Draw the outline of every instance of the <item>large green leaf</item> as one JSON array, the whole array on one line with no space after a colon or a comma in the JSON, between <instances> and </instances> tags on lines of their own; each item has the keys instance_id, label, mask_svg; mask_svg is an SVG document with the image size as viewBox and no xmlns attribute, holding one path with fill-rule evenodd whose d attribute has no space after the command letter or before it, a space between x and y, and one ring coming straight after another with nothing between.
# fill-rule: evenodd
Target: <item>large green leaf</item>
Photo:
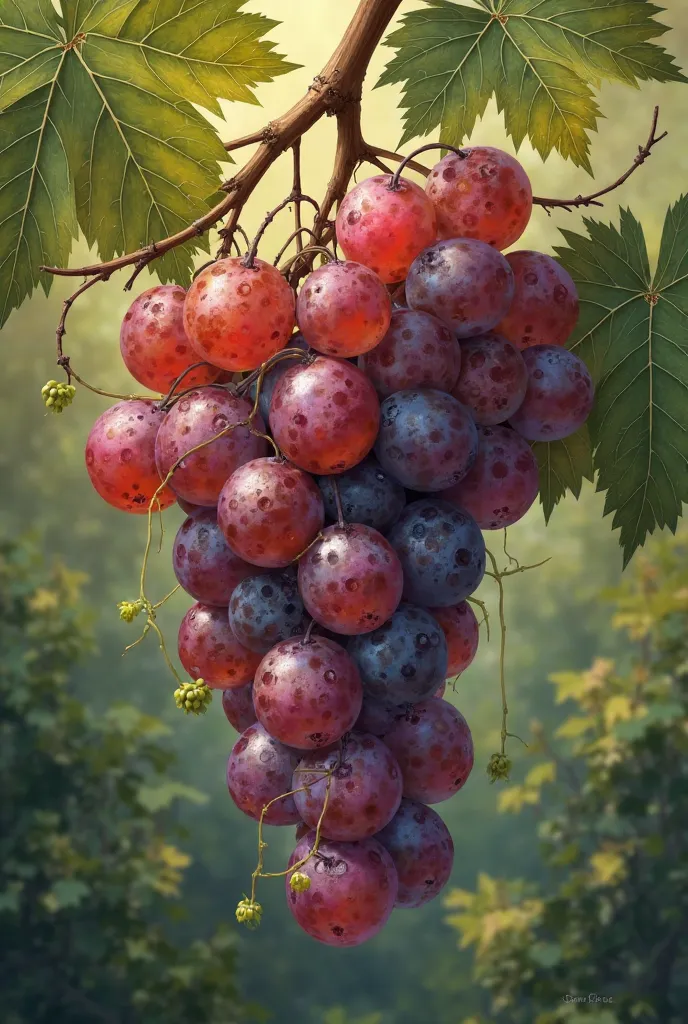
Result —
<instances>
[{"instance_id":1,"label":"large green leaf","mask_svg":"<svg viewBox=\"0 0 688 1024\"><path fill-rule=\"evenodd\" d=\"M577 499L580 495L583 479L593 480L593 469L592 452L589 432L585 424L580 430L565 439L553 442L536 442L532 447L538 463L540 482L539 494L546 522L548 522L554 508L569 490Z\"/></svg>"},{"instance_id":2,"label":"large green leaf","mask_svg":"<svg viewBox=\"0 0 688 1024\"><path fill-rule=\"evenodd\" d=\"M476 0L477 7L443 0L426 0L427 8L405 14L402 25L385 42L398 50L377 84L403 83L404 130L402 143L440 128L440 141L461 146L494 95L517 148L527 136L544 159L554 149L589 171L589 130L595 130L600 115L591 87L606 78L636 85L637 80L686 81L670 56L651 40L667 31L654 17L661 9L645 0Z\"/></svg>"}]
</instances>

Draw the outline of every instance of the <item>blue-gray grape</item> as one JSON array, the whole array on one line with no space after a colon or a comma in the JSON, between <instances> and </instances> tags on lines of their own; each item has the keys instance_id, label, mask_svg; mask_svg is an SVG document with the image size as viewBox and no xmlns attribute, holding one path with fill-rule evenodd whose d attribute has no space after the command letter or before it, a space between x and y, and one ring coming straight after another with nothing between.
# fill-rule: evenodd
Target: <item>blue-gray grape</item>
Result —
<instances>
[{"instance_id":1,"label":"blue-gray grape","mask_svg":"<svg viewBox=\"0 0 688 1024\"><path fill-rule=\"evenodd\" d=\"M334 486L338 485L344 519L347 523L360 523L385 533L398 518L406 503L405 489L396 479L384 470L372 455L350 470L335 477L322 477L317 481L323 497L327 519L336 522L338 517Z\"/></svg>"},{"instance_id":2,"label":"blue-gray grape","mask_svg":"<svg viewBox=\"0 0 688 1024\"><path fill-rule=\"evenodd\" d=\"M241 644L253 651L264 654L281 641L304 634L310 621L299 594L295 569L267 572L245 578L233 591L229 605L229 621L232 631Z\"/></svg>"}]
</instances>

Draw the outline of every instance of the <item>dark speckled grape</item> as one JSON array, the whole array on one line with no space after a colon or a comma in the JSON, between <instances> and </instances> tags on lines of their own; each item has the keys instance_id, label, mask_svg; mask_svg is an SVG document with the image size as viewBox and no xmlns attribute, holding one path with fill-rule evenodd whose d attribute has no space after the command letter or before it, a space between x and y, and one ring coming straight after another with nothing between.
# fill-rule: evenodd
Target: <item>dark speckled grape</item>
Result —
<instances>
[{"instance_id":1,"label":"dark speckled grape","mask_svg":"<svg viewBox=\"0 0 688 1024\"><path fill-rule=\"evenodd\" d=\"M242 560L229 548L218 524L215 510L202 508L187 518L178 531L173 546L173 566L176 578L184 590L197 600L212 605L227 606L234 590L241 581L254 572L255 568Z\"/></svg>"},{"instance_id":2,"label":"dark speckled grape","mask_svg":"<svg viewBox=\"0 0 688 1024\"><path fill-rule=\"evenodd\" d=\"M456 708L444 700L432 699L400 709L393 725L384 738L384 742L392 751L400 764L404 780L404 797L431 804L447 800L463 787L473 767L474 755L472 737L466 720Z\"/></svg>"},{"instance_id":3,"label":"dark speckled grape","mask_svg":"<svg viewBox=\"0 0 688 1024\"><path fill-rule=\"evenodd\" d=\"M364 693L363 701L360 713L354 728L358 732L369 733L380 738L384 737L385 733L390 729L399 711L399 706L389 701L381 701L369 696Z\"/></svg>"},{"instance_id":4,"label":"dark speckled grape","mask_svg":"<svg viewBox=\"0 0 688 1024\"><path fill-rule=\"evenodd\" d=\"M197 603L189 609L180 624L178 638L178 652L181 663L192 679L202 678L209 687L219 689L245 686L252 679L260 660L260 656L241 645L233 634L229 625L226 608Z\"/></svg>"},{"instance_id":5,"label":"dark speckled grape","mask_svg":"<svg viewBox=\"0 0 688 1024\"><path fill-rule=\"evenodd\" d=\"M475 520L463 510L446 501L438 499L425 499L408 505L390 532L389 539L401 562L404 574L404 598L412 603L427 607L448 607L462 601L476 590L482 580L485 569L485 543Z\"/></svg>"},{"instance_id":6,"label":"dark speckled grape","mask_svg":"<svg viewBox=\"0 0 688 1024\"><path fill-rule=\"evenodd\" d=\"M250 725L254 724L257 720L253 703L253 689L252 682L240 687L224 690L222 696L222 708L227 719L237 732L243 733Z\"/></svg>"},{"instance_id":7,"label":"dark speckled grape","mask_svg":"<svg viewBox=\"0 0 688 1024\"><path fill-rule=\"evenodd\" d=\"M264 654L278 643L291 637L304 635L311 619L306 612L298 590L296 570L288 569L281 572L269 572L246 578L234 590L229 605L229 620L232 630L240 642L251 650Z\"/></svg>"},{"instance_id":8,"label":"dark speckled grape","mask_svg":"<svg viewBox=\"0 0 688 1024\"><path fill-rule=\"evenodd\" d=\"M518 410L510 419L511 426L529 441L553 441L565 438L580 428L587 418L593 405L594 389L590 374L584 362L572 352L558 346L541 345L528 348L522 353L529 376L525 398Z\"/></svg>"},{"instance_id":9,"label":"dark speckled grape","mask_svg":"<svg viewBox=\"0 0 688 1024\"><path fill-rule=\"evenodd\" d=\"M460 375L452 393L456 398L470 409L477 424L488 425L503 423L520 407L526 392L528 377L526 367L520 352L513 344L497 334L491 333L477 338L467 339L462 343L462 365Z\"/></svg>"},{"instance_id":10,"label":"dark speckled grape","mask_svg":"<svg viewBox=\"0 0 688 1024\"><path fill-rule=\"evenodd\" d=\"M452 678L463 672L473 661L478 648L479 638L479 625L472 607L468 602L464 601L452 607L430 609L433 616L437 620L445 635L448 651L447 677ZM440 687L435 696L443 696L444 688Z\"/></svg>"},{"instance_id":11,"label":"dark speckled grape","mask_svg":"<svg viewBox=\"0 0 688 1024\"><path fill-rule=\"evenodd\" d=\"M348 523L360 523L385 533L398 517L406 503L405 491L401 484L382 468L372 455L346 473L333 477L322 477L317 481L323 496L326 515L334 523L338 519L334 487L335 481L339 489L344 519Z\"/></svg>"},{"instance_id":12,"label":"dark speckled grape","mask_svg":"<svg viewBox=\"0 0 688 1024\"><path fill-rule=\"evenodd\" d=\"M365 693L378 700L389 700L396 704L420 702L433 695L447 675L448 657L447 645L443 629L428 611L403 602L389 620L373 632L354 637L348 643L347 650L358 666Z\"/></svg>"},{"instance_id":13,"label":"dark speckled grape","mask_svg":"<svg viewBox=\"0 0 688 1024\"><path fill-rule=\"evenodd\" d=\"M448 882L454 861L454 846L449 830L436 811L417 801L403 799L395 816L375 837L390 853L397 869L399 885L395 907L406 908L419 907L435 898Z\"/></svg>"},{"instance_id":14,"label":"dark speckled grape","mask_svg":"<svg viewBox=\"0 0 688 1024\"><path fill-rule=\"evenodd\" d=\"M292 790L292 775L300 756L269 735L262 725L257 722L245 730L234 745L228 760L226 778L230 795L238 808L255 820L259 820L264 807L272 800ZM290 796L273 804L264 817L265 823L271 825L292 825L297 823L300 816L295 804L294 797Z\"/></svg>"},{"instance_id":15,"label":"dark speckled grape","mask_svg":"<svg viewBox=\"0 0 688 1024\"><path fill-rule=\"evenodd\" d=\"M456 383L461 363L461 349L453 331L439 319L427 313L406 309L393 311L389 329L379 345L359 358L359 365L370 378L380 396L386 397L396 392L411 388L432 388L450 392Z\"/></svg>"}]
</instances>

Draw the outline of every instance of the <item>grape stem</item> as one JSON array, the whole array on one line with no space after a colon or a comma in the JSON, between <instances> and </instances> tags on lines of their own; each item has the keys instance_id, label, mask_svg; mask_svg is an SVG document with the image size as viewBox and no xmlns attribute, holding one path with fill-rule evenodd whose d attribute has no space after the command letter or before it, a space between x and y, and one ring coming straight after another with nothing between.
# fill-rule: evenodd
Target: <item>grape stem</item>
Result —
<instances>
[{"instance_id":1,"label":"grape stem","mask_svg":"<svg viewBox=\"0 0 688 1024\"><path fill-rule=\"evenodd\" d=\"M331 481L333 488L338 519L338 526L341 528L345 527L345 523L339 487L337 480L333 477Z\"/></svg>"},{"instance_id":2,"label":"grape stem","mask_svg":"<svg viewBox=\"0 0 688 1024\"><path fill-rule=\"evenodd\" d=\"M287 250L293 241L297 239L297 255L300 255L302 248L301 234L308 234L315 242L317 240L315 233L311 228L301 226L290 234L273 261L273 265L277 266Z\"/></svg>"},{"instance_id":3,"label":"grape stem","mask_svg":"<svg viewBox=\"0 0 688 1024\"><path fill-rule=\"evenodd\" d=\"M422 146L413 151L409 156L402 158L401 162L393 174L389 187L390 191L397 191L400 187L400 177L403 171L413 158L424 152L436 149L443 149L452 152L462 160L466 159L467 155L463 150L445 143L429 143Z\"/></svg>"},{"instance_id":4,"label":"grape stem","mask_svg":"<svg viewBox=\"0 0 688 1024\"><path fill-rule=\"evenodd\" d=\"M481 609L483 616L483 620L479 625L485 624L487 641L489 644L490 638L490 633L489 616L487 608L483 601L474 597L468 597L467 600L470 603L475 605Z\"/></svg>"},{"instance_id":5,"label":"grape stem","mask_svg":"<svg viewBox=\"0 0 688 1024\"><path fill-rule=\"evenodd\" d=\"M319 215L320 207L316 200L306 194L292 190L288 196L272 210L267 213L257 232L243 261L243 266L252 270L255 266L255 260L259 243L266 229L280 211L289 205L293 204L296 206L302 202L307 202L313 205Z\"/></svg>"}]
</instances>

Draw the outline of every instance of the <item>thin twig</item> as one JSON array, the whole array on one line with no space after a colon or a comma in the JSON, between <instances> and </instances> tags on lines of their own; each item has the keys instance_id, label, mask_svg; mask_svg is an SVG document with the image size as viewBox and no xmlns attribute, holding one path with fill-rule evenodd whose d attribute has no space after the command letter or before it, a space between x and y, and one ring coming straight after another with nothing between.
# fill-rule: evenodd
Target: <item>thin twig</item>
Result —
<instances>
[{"instance_id":1,"label":"thin twig","mask_svg":"<svg viewBox=\"0 0 688 1024\"><path fill-rule=\"evenodd\" d=\"M395 152L366 144L366 156L371 155L399 162L406 161L406 166L410 169L426 177L430 175L431 169L413 159L404 157L403 155Z\"/></svg>"},{"instance_id":2,"label":"thin twig","mask_svg":"<svg viewBox=\"0 0 688 1024\"><path fill-rule=\"evenodd\" d=\"M315 241L317 241L317 237L313 229L306 227L301 227L291 233L279 251L273 262L273 266L277 266L287 250L296 237L299 239L298 251L296 255L300 255L302 248L302 244L299 237L304 233L309 235Z\"/></svg>"},{"instance_id":3,"label":"thin twig","mask_svg":"<svg viewBox=\"0 0 688 1024\"><path fill-rule=\"evenodd\" d=\"M79 296L101 281L108 281L110 274L104 271L84 282L73 294L63 301L62 311L56 331L56 338L57 364L65 369L69 384L72 376L76 376L71 369L69 363L69 357L63 354L63 339L66 333L66 319L70 309Z\"/></svg>"},{"instance_id":4,"label":"thin twig","mask_svg":"<svg viewBox=\"0 0 688 1024\"><path fill-rule=\"evenodd\" d=\"M292 193L294 196L294 216L297 251L301 251L302 245L300 236L300 232L302 227L301 214L301 194L302 190L300 153L301 145L301 140L299 137L294 143L292 147L293 159L293 178ZM276 265L280 260L275 260Z\"/></svg>"},{"instance_id":5,"label":"thin twig","mask_svg":"<svg viewBox=\"0 0 688 1024\"><path fill-rule=\"evenodd\" d=\"M273 209L267 213L259 228L257 233L252 242L248 252L243 262L244 266L253 269L259 243L266 229L278 213L286 207L297 201L308 202L313 205L318 214L320 207L316 200L305 194L301 193L295 194L293 190L286 198Z\"/></svg>"},{"instance_id":6,"label":"thin twig","mask_svg":"<svg viewBox=\"0 0 688 1024\"><path fill-rule=\"evenodd\" d=\"M338 519L338 525L341 529L345 526L345 522L342 505L340 492L338 483L335 477L331 477L331 481L333 489Z\"/></svg>"}]
</instances>

